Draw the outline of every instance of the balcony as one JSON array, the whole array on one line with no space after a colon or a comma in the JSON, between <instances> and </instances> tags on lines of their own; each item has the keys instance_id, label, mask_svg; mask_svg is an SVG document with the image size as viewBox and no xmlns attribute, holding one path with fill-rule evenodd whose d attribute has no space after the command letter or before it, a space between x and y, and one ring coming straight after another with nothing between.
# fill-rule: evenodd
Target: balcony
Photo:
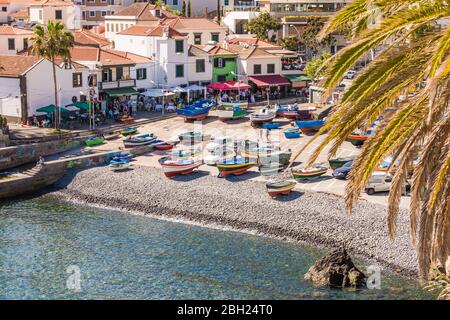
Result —
<instances>
[{"instance_id":1,"label":"balcony","mask_svg":"<svg viewBox=\"0 0 450 320\"><path fill-rule=\"evenodd\" d=\"M98 88L102 90L109 89L124 88L131 87L135 87L136 85L136 80L134 79L129 79L125 80L121 80L105 82L99 82L98 84Z\"/></svg>"}]
</instances>

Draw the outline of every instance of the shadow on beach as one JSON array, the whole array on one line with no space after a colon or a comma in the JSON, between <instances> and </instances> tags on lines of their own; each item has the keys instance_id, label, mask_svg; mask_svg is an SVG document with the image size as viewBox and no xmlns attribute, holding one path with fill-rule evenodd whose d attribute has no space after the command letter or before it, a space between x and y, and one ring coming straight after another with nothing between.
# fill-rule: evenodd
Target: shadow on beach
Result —
<instances>
[{"instance_id":1,"label":"shadow on beach","mask_svg":"<svg viewBox=\"0 0 450 320\"><path fill-rule=\"evenodd\" d=\"M244 174L235 176L236 175L231 175L223 178L226 180L230 182L239 182L246 181L250 179L254 178L260 175L259 172L252 171L248 171Z\"/></svg>"},{"instance_id":2,"label":"shadow on beach","mask_svg":"<svg viewBox=\"0 0 450 320\"><path fill-rule=\"evenodd\" d=\"M289 195L279 195L276 197L272 199L279 202L286 202L293 201L299 198L305 194L304 192L297 191L293 190Z\"/></svg>"},{"instance_id":3,"label":"shadow on beach","mask_svg":"<svg viewBox=\"0 0 450 320\"><path fill-rule=\"evenodd\" d=\"M179 182L188 182L194 180L199 179L208 175L209 175L209 172L207 171L198 170L186 175L178 175L171 178L171 180Z\"/></svg>"}]
</instances>

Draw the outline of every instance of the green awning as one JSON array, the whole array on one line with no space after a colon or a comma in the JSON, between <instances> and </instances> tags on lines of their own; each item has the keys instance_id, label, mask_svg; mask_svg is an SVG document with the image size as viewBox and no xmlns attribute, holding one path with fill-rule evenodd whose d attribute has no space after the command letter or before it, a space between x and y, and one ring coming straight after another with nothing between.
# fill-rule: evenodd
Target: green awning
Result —
<instances>
[{"instance_id":1,"label":"green awning","mask_svg":"<svg viewBox=\"0 0 450 320\"><path fill-rule=\"evenodd\" d=\"M105 92L111 97L115 97L127 95L138 95L139 93L139 92L132 88L116 88L114 89L105 89L104 92Z\"/></svg>"},{"instance_id":2,"label":"green awning","mask_svg":"<svg viewBox=\"0 0 450 320\"><path fill-rule=\"evenodd\" d=\"M284 75L284 77L288 79L288 80L292 82L303 81L312 81L312 79L308 76L305 74L294 74L292 75Z\"/></svg>"},{"instance_id":3,"label":"green awning","mask_svg":"<svg viewBox=\"0 0 450 320\"><path fill-rule=\"evenodd\" d=\"M73 106L76 107L81 110L88 111L90 111L91 108L89 104L85 102L77 102L70 104L65 107Z\"/></svg>"},{"instance_id":4,"label":"green awning","mask_svg":"<svg viewBox=\"0 0 450 320\"><path fill-rule=\"evenodd\" d=\"M55 111L55 107L52 103L51 105L46 106L36 109L37 112L48 113L54 113ZM71 112L69 110L62 108L58 107L58 112L65 113Z\"/></svg>"}]
</instances>

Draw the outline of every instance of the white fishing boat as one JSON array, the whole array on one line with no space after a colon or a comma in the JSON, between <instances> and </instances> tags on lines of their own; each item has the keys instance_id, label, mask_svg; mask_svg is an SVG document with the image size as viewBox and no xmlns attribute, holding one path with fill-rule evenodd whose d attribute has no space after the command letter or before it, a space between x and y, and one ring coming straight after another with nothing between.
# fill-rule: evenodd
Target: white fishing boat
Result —
<instances>
[{"instance_id":1,"label":"white fishing boat","mask_svg":"<svg viewBox=\"0 0 450 320\"><path fill-rule=\"evenodd\" d=\"M270 122L276 117L276 113L275 111L268 108L264 108L254 113L250 114L250 118L252 125L254 125L261 124L266 122Z\"/></svg>"}]
</instances>

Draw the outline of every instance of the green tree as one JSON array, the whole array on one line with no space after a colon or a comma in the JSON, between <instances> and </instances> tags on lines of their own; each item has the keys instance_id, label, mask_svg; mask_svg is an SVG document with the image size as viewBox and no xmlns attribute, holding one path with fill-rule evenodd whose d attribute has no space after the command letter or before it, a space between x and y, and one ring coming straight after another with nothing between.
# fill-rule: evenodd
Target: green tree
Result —
<instances>
[{"instance_id":1,"label":"green tree","mask_svg":"<svg viewBox=\"0 0 450 320\"><path fill-rule=\"evenodd\" d=\"M186 15L186 2L184 1L183 0L182 7L181 15L185 17Z\"/></svg>"},{"instance_id":2,"label":"green tree","mask_svg":"<svg viewBox=\"0 0 450 320\"><path fill-rule=\"evenodd\" d=\"M346 205L350 214L369 178L383 159L392 155L396 166L389 198L387 221L390 238L395 238L397 231L396 224L399 213L399 204L405 181L411 177L412 184L409 216L412 242L416 247L421 279L428 279L431 266L444 264L450 253L450 119L449 115L450 87L450 27L438 24L439 20L450 16L450 2L446 0L407 0L387 1L359 0L347 5L326 25L319 36L323 37L346 25L350 25L355 41L336 55L327 68L324 83L328 96L340 82L346 71L350 69L371 50L378 49L379 53L353 82L322 129L308 145L324 132L329 133L315 150L309 162L313 163L326 146L331 144L329 157L334 156L349 134L357 128L364 129L380 116L384 117L384 124L378 127L376 133L367 140L353 165L346 188ZM376 23L368 23L378 13ZM423 32L425 26L429 27L427 32Z\"/></svg>"},{"instance_id":3,"label":"green tree","mask_svg":"<svg viewBox=\"0 0 450 320\"><path fill-rule=\"evenodd\" d=\"M289 50L297 50L299 42L297 37L295 36L289 36L282 39L281 40L281 44L284 49Z\"/></svg>"},{"instance_id":4,"label":"green tree","mask_svg":"<svg viewBox=\"0 0 450 320\"><path fill-rule=\"evenodd\" d=\"M151 3L155 5L160 7L164 7L164 10L173 14L178 15L176 16L180 16L182 15L180 11L176 10L175 10L168 4L160 0L153 0Z\"/></svg>"},{"instance_id":5,"label":"green tree","mask_svg":"<svg viewBox=\"0 0 450 320\"><path fill-rule=\"evenodd\" d=\"M55 62L57 58L61 58L65 60L71 60L70 50L73 46L74 42L73 34L64 30L64 25L60 22L56 22L51 20L44 26L37 25L31 40L32 46L30 51L34 54L47 59L51 61L52 65L53 80L54 86L54 95L55 113L54 111L55 128L58 129L59 125L59 113L57 112L59 104L57 91L58 91Z\"/></svg>"},{"instance_id":6,"label":"green tree","mask_svg":"<svg viewBox=\"0 0 450 320\"><path fill-rule=\"evenodd\" d=\"M190 17L191 17L191 0L188 0L187 12L187 16Z\"/></svg>"},{"instance_id":7,"label":"green tree","mask_svg":"<svg viewBox=\"0 0 450 320\"><path fill-rule=\"evenodd\" d=\"M315 57L310 60L306 65L304 72L314 81L323 77L325 73L325 62L331 57L331 53L324 51L320 57Z\"/></svg>"},{"instance_id":8,"label":"green tree","mask_svg":"<svg viewBox=\"0 0 450 320\"><path fill-rule=\"evenodd\" d=\"M281 24L280 20L272 17L269 13L265 12L261 14L256 18L251 20L245 23L245 29L249 32L256 35L259 39L264 40L269 40L269 31L276 31L281 28Z\"/></svg>"},{"instance_id":9,"label":"green tree","mask_svg":"<svg viewBox=\"0 0 450 320\"><path fill-rule=\"evenodd\" d=\"M306 48L306 54L308 58L315 56L319 50L323 46L331 46L334 42L334 37L330 34L320 39L318 35L325 25L326 18L320 17L308 17L306 21L306 26L300 34L300 42L304 44Z\"/></svg>"}]
</instances>

